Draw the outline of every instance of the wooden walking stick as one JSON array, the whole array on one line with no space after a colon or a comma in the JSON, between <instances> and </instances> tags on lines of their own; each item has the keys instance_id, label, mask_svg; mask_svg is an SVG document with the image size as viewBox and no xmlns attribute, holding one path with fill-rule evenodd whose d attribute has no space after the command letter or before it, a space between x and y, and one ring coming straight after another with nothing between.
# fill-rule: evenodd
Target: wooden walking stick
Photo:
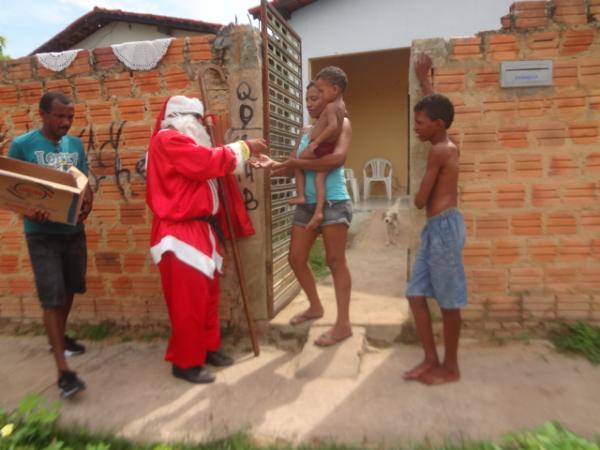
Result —
<instances>
[{"instance_id":1,"label":"wooden walking stick","mask_svg":"<svg viewBox=\"0 0 600 450\"><path fill-rule=\"evenodd\" d=\"M260 351L255 326L250 308L246 283L238 244L231 216L231 212L227 200L227 185L222 178L218 178L219 191L221 192L221 199L225 214L227 226L231 240L236 271L239 283L242 300L251 340L254 355L258 356ZM206 73L211 70L214 70L222 81L226 81L226 77L221 67L213 64L209 64L201 69L199 78L198 78L203 101L207 111L210 111L209 105L209 99L206 91L204 79ZM217 138L212 121L211 119L206 124L213 146L222 143ZM207 115L205 110L205 116Z\"/></svg>"}]
</instances>

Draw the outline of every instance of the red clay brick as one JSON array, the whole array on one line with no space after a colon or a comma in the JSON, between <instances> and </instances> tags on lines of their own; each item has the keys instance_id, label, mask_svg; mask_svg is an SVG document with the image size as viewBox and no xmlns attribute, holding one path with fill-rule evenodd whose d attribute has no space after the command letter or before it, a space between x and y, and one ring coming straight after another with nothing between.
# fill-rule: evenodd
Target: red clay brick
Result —
<instances>
[{"instance_id":1,"label":"red clay brick","mask_svg":"<svg viewBox=\"0 0 600 450\"><path fill-rule=\"evenodd\" d=\"M542 219L540 213L520 213L512 216L511 221L511 233L515 235L537 235L541 234L542 230Z\"/></svg>"},{"instance_id":2,"label":"red clay brick","mask_svg":"<svg viewBox=\"0 0 600 450\"><path fill-rule=\"evenodd\" d=\"M535 238L527 240L527 255L532 260L538 262L551 262L556 260L558 252L558 243L554 239L542 238Z\"/></svg>"},{"instance_id":3,"label":"red clay brick","mask_svg":"<svg viewBox=\"0 0 600 450\"><path fill-rule=\"evenodd\" d=\"M120 116L122 120L127 121L137 121L144 120L145 114L145 103L143 99L129 99L125 100L122 100L117 103L118 111Z\"/></svg>"},{"instance_id":4,"label":"red clay brick","mask_svg":"<svg viewBox=\"0 0 600 450\"><path fill-rule=\"evenodd\" d=\"M562 185L558 183L548 183L546 184L541 184L533 185L532 190L532 205L537 207L540 206L556 206L561 204L561 199L560 190Z\"/></svg>"},{"instance_id":5,"label":"red clay brick","mask_svg":"<svg viewBox=\"0 0 600 450\"><path fill-rule=\"evenodd\" d=\"M598 122L594 121L589 121L587 122L574 122L569 124L569 136L574 143L579 144L591 144L596 142L598 137Z\"/></svg>"},{"instance_id":6,"label":"red clay brick","mask_svg":"<svg viewBox=\"0 0 600 450\"><path fill-rule=\"evenodd\" d=\"M23 58L13 59L6 61L7 70L9 79L21 82L29 79L32 77L31 58L29 57L25 57Z\"/></svg>"},{"instance_id":7,"label":"red clay brick","mask_svg":"<svg viewBox=\"0 0 600 450\"><path fill-rule=\"evenodd\" d=\"M17 90L16 86L12 85L0 85L0 107L7 106L16 106L18 103L18 97Z\"/></svg>"},{"instance_id":8,"label":"red clay brick","mask_svg":"<svg viewBox=\"0 0 600 450\"><path fill-rule=\"evenodd\" d=\"M549 175L554 176L573 176L579 174L579 169L578 164L569 153L564 155L556 155L552 156L550 164Z\"/></svg>"},{"instance_id":9,"label":"red clay brick","mask_svg":"<svg viewBox=\"0 0 600 450\"><path fill-rule=\"evenodd\" d=\"M525 185L521 184L505 184L501 185L498 185L496 189L496 197L497 205L502 208L518 208L523 207L525 203L526 189Z\"/></svg>"},{"instance_id":10,"label":"red clay brick","mask_svg":"<svg viewBox=\"0 0 600 450\"><path fill-rule=\"evenodd\" d=\"M546 222L547 232L550 234L577 234L577 223L576 218L572 214L566 213L556 213L554 214L549 214Z\"/></svg>"},{"instance_id":11,"label":"red clay brick","mask_svg":"<svg viewBox=\"0 0 600 450\"><path fill-rule=\"evenodd\" d=\"M555 86L564 87L562 86L569 87L576 86L577 84L578 68L576 60L564 60L566 61L555 60L553 70L553 82Z\"/></svg>"},{"instance_id":12,"label":"red clay brick","mask_svg":"<svg viewBox=\"0 0 600 450\"><path fill-rule=\"evenodd\" d=\"M510 148L524 148L529 146L528 137L528 131L529 131L527 126L507 126L499 129L499 138L503 146Z\"/></svg>"},{"instance_id":13,"label":"red clay brick","mask_svg":"<svg viewBox=\"0 0 600 450\"><path fill-rule=\"evenodd\" d=\"M555 9L553 18L556 22L568 24L583 24L587 23L587 18L584 4L584 0L554 0Z\"/></svg>"},{"instance_id":14,"label":"red clay brick","mask_svg":"<svg viewBox=\"0 0 600 450\"><path fill-rule=\"evenodd\" d=\"M30 82L28 83L22 83L19 85L20 95L21 101L27 103L33 104L35 105L39 104L43 89L42 82Z\"/></svg>"},{"instance_id":15,"label":"red clay brick","mask_svg":"<svg viewBox=\"0 0 600 450\"><path fill-rule=\"evenodd\" d=\"M173 91L177 91L185 89L189 87L191 80L187 73L183 70L178 68L172 68L165 73L164 78L166 85L168 90Z\"/></svg>"},{"instance_id":16,"label":"red clay brick","mask_svg":"<svg viewBox=\"0 0 600 450\"><path fill-rule=\"evenodd\" d=\"M596 199L596 184L591 182L574 182L566 185L565 188L564 197L566 204L570 205L579 204L592 204Z\"/></svg>"},{"instance_id":17,"label":"red clay brick","mask_svg":"<svg viewBox=\"0 0 600 450\"><path fill-rule=\"evenodd\" d=\"M540 177L543 175L542 164L542 156L539 154L520 154L511 156L511 172L514 177Z\"/></svg>"},{"instance_id":18,"label":"red clay brick","mask_svg":"<svg viewBox=\"0 0 600 450\"><path fill-rule=\"evenodd\" d=\"M48 80L46 83L46 87L48 91L57 91L61 92L70 97L73 97L73 90L68 80L64 79L59 79L55 80ZM39 102L39 97L38 100Z\"/></svg>"},{"instance_id":19,"label":"red clay brick","mask_svg":"<svg viewBox=\"0 0 600 450\"><path fill-rule=\"evenodd\" d=\"M95 63L96 69L102 70L110 68L118 63L119 61L110 47L104 48L97 48L93 50L93 56Z\"/></svg>"},{"instance_id":20,"label":"red clay brick","mask_svg":"<svg viewBox=\"0 0 600 450\"><path fill-rule=\"evenodd\" d=\"M588 29L572 30L566 30L563 35L562 43L560 51L561 55L571 55L582 52L587 51L592 43L596 34L596 30L592 28Z\"/></svg>"},{"instance_id":21,"label":"red clay brick","mask_svg":"<svg viewBox=\"0 0 600 450\"><path fill-rule=\"evenodd\" d=\"M134 80L135 84L142 93L148 93L155 94L161 91L160 83L160 74L158 70L150 70L152 71L136 72L134 74Z\"/></svg>"},{"instance_id":22,"label":"red clay brick","mask_svg":"<svg viewBox=\"0 0 600 450\"><path fill-rule=\"evenodd\" d=\"M104 79L103 83L106 90L106 96L130 97L132 88L131 77L127 71L123 73L118 73Z\"/></svg>"},{"instance_id":23,"label":"red clay brick","mask_svg":"<svg viewBox=\"0 0 600 450\"><path fill-rule=\"evenodd\" d=\"M509 222L507 217L504 217L497 214L485 216L475 218L476 230L476 236L479 237L502 236L506 236L510 233L509 226Z\"/></svg>"},{"instance_id":24,"label":"red clay brick","mask_svg":"<svg viewBox=\"0 0 600 450\"><path fill-rule=\"evenodd\" d=\"M507 279L507 271L504 269L473 269L471 270L467 270L467 277L470 288L471 291L480 293L493 292L505 292L508 286Z\"/></svg>"},{"instance_id":25,"label":"red clay brick","mask_svg":"<svg viewBox=\"0 0 600 450\"><path fill-rule=\"evenodd\" d=\"M600 211L581 211L581 225L584 231L589 232L600 232Z\"/></svg>"},{"instance_id":26,"label":"red clay brick","mask_svg":"<svg viewBox=\"0 0 600 450\"><path fill-rule=\"evenodd\" d=\"M77 56L70 66L66 70L66 74L69 76L75 75L79 75L90 72L93 69L90 65L90 54L88 50L83 49L79 52Z\"/></svg>"},{"instance_id":27,"label":"red clay brick","mask_svg":"<svg viewBox=\"0 0 600 450\"><path fill-rule=\"evenodd\" d=\"M513 268L515 267L509 269L510 273L509 287L511 291L525 291L530 292L543 290L543 272L541 268L527 267Z\"/></svg>"},{"instance_id":28,"label":"red clay brick","mask_svg":"<svg viewBox=\"0 0 600 450\"><path fill-rule=\"evenodd\" d=\"M78 77L74 79L76 88L77 98L81 100L91 100L100 99L101 95L101 85L99 80L95 78L91 77Z\"/></svg>"},{"instance_id":29,"label":"red clay brick","mask_svg":"<svg viewBox=\"0 0 600 450\"><path fill-rule=\"evenodd\" d=\"M113 252L96 252L95 257L96 268L98 273L121 273L121 265L120 260L119 253Z\"/></svg>"},{"instance_id":30,"label":"red clay brick","mask_svg":"<svg viewBox=\"0 0 600 450\"><path fill-rule=\"evenodd\" d=\"M485 158L480 161L478 166L479 172L481 178L490 178L494 179L499 178L505 178L508 173L508 161L506 155L498 155Z\"/></svg>"},{"instance_id":31,"label":"red clay brick","mask_svg":"<svg viewBox=\"0 0 600 450\"><path fill-rule=\"evenodd\" d=\"M163 64L184 63L184 56L185 38L178 38L171 41L170 45L166 53L161 61Z\"/></svg>"},{"instance_id":32,"label":"red clay brick","mask_svg":"<svg viewBox=\"0 0 600 450\"><path fill-rule=\"evenodd\" d=\"M488 208L492 207L492 191L490 187L482 186L470 185L463 188L460 197L462 206L466 208Z\"/></svg>"},{"instance_id":33,"label":"red clay brick","mask_svg":"<svg viewBox=\"0 0 600 450\"><path fill-rule=\"evenodd\" d=\"M201 61L207 61L212 59L212 42L214 39L214 35L210 34L211 35L193 36L187 38L189 57L192 62L200 60Z\"/></svg>"},{"instance_id":34,"label":"red clay brick","mask_svg":"<svg viewBox=\"0 0 600 450\"><path fill-rule=\"evenodd\" d=\"M511 264L519 260L521 251L520 245L517 241L511 240L501 239L495 241L493 246L492 255L492 262L495 264L499 263L502 264Z\"/></svg>"},{"instance_id":35,"label":"red clay brick","mask_svg":"<svg viewBox=\"0 0 600 450\"><path fill-rule=\"evenodd\" d=\"M559 257L561 261L583 261L587 259L591 256L591 241L579 238L564 238L566 239L561 239L559 247Z\"/></svg>"}]
</instances>

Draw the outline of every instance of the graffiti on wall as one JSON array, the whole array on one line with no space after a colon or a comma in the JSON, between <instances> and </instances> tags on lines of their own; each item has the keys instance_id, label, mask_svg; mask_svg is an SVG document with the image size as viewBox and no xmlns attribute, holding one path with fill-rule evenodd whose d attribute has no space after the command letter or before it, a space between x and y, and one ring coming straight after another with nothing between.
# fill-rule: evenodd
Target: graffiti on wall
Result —
<instances>
[{"instance_id":1,"label":"graffiti on wall","mask_svg":"<svg viewBox=\"0 0 600 450\"><path fill-rule=\"evenodd\" d=\"M253 92L251 85L247 81L243 80L238 83L236 90L236 97L238 105L234 110L237 110L240 126L230 128L227 132L227 141L231 142L248 139L249 136L248 132L253 131L262 132L262 127L252 127L252 122L255 117L254 108L258 98ZM247 186L242 189L245 206L248 211L257 210L260 204L251 188ZM248 164L246 164L243 176L237 176L241 184L244 179L254 185L254 169Z\"/></svg>"},{"instance_id":2,"label":"graffiti on wall","mask_svg":"<svg viewBox=\"0 0 600 450\"><path fill-rule=\"evenodd\" d=\"M82 130L78 136L83 139L87 135L86 141L84 145L87 157L89 169L89 178L95 192L98 192L102 183L110 181L115 183L120 193L124 200L128 201L128 195L133 196L138 195L134 192L128 193L127 186L132 182L132 173L130 169L123 167L122 161L120 153L123 133L126 121L121 122L112 122L109 127L107 138L96 146L96 133L92 124ZM136 174L145 180L145 154L137 161L135 170ZM104 169L109 169L112 175L106 175ZM103 175L98 175L99 171Z\"/></svg>"}]
</instances>

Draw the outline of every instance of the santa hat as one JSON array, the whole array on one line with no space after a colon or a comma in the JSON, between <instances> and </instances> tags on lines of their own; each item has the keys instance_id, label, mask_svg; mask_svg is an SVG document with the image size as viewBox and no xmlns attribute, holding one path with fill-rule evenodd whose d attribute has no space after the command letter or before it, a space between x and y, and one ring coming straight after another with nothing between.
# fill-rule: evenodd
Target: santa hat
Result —
<instances>
[{"instance_id":1,"label":"santa hat","mask_svg":"<svg viewBox=\"0 0 600 450\"><path fill-rule=\"evenodd\" d=\"M180 114L197 114L203 117L204 109L202 102L196 98L192 98L181 95L177 95L168 98L163 105L159 114L156 120L152 136L156 135L160 131L162 122L166 118L173 117Z\"/></svg>"}]
</instances>

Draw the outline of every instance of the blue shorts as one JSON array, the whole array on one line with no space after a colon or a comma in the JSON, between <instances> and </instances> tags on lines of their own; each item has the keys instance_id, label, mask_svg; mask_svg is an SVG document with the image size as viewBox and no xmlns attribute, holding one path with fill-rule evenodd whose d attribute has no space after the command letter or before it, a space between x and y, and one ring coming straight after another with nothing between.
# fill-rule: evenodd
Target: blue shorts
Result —
<instances>
[{"instance_id":1,"label":"blue shorts","mask_svg":"<svg viewBox=\"0 0 600 450\"><path fill-rule=\"evenodd\" d=\"M414 269L406 291L406 297L422 296L435 298L442 309L456 309L464 307L467 302L467 288L462 256L466 235L466 231L463 216L455 207L430 218L424 228L421 235L421 246L417 255Z\"/></svg>"}]
</instances>

